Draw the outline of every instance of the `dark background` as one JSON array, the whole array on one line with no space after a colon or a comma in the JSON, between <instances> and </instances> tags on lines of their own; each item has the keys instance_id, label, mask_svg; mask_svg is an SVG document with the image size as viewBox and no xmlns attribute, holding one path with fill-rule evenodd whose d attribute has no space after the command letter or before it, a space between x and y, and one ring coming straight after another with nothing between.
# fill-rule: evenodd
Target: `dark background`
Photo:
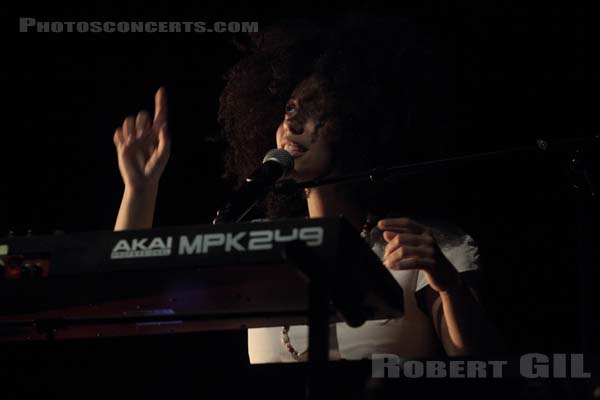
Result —
<instances>
[{"instance_id":1,"label":"dark background","mask_svg":"<svg viewBox=\"0 0 600 400\"><path fill-rule=\"evenodd\" d=\"M23 5L8 23L5 92L2 151L3 175L0 234L34 232L111 230L114 223L123 189L111 136L126 116L153 107L153 94L160 85L167 86L171 134L173 141L171 160L162 179L155 221L156 226L210 223L227 189L221 181L221 146L212 139L219 134L216 115L223 73L240 58L228 34L60 34L18 33L18 16L43 20L216 20L259 21L261 27L285 17L339 15L347 13L396 14L412 19L437 35L444 67L451 72L454 97L448 105L454 119L454 129L439 134L449 156L532 145L541 137L551 142L550 152L518 155L444 171L406 180L403 191L421 211L436 210L465 228L480 244L484 270L483 283L485 305L512 353L582 351L580 316L598 315L591 295L597 281L597 271L587 271L582 284L580 271L581 239L592 243L589 230L583 233L576 217L579 213L592 229L598 215L588 212L571 186L569 162L578 146L554 145L552 140L598 135L598 88L600 67L595 59L599 34L592 7L577 6L525 5L520 2L469 2L458 5L436 5L432 2L405 3L394 10L362 1L326 5L296 2L265 6L255 3L196 3L186 6L167 4L158 7L104 3L77 8ZM597 253L582 258L590 264L597 262ZM597 341L590 346L598 353Z\"/></svg>"}]
</instances>

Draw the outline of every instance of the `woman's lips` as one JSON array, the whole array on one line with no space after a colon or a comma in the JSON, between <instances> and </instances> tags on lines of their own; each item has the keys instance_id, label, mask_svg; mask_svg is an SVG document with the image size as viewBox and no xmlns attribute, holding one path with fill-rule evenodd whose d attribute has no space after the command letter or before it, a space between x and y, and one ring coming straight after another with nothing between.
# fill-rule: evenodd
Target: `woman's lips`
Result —
<instances>
[{"instance_id":1,"label":"woman's lips","mask_svg":"<svg viewBox=\"0 0 600 400\"><path fill-rule=\"evenodd\" d=\"M283 149L287 151L293 157L298 157L304 154L307 150L306 148L302 146L295 143L286 143L283 147Z\"/></svg>"}]
</instances>

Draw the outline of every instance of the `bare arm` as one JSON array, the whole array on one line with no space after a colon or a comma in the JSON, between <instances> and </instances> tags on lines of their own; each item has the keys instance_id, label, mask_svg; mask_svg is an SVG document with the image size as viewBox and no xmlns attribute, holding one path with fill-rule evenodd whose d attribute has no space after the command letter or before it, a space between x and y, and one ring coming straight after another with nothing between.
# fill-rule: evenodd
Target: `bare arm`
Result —
<instances>
[{"instance_id":1,"label":"bare arm","mask_svg":"<svg viewBox=\"0 0 600 400\"><path fill-rule=\"evenodd\" d=\"M407 218L392 218L379 221L378 226L384 233L384 238L387 242L384 258L384 265L390 269L397 270L420 269L430 284L417 294L423 295L428 313L447 354L451 356L465 356L499 351L501 347L498 336L485 316L476 294L466 283L460 274L442 253L432 233L431 229Z\"/></svg>"},{"instance_id":2,"label":"bare arm","mask_svg":"<svg viewBox=\"0 0 600 400\"><path fill-rule=\"evenodd\" d=\"M134 189L125 187L114 229L116 231L132 229L146 229L152 227L158 189L157 185L143 189Z\"/></svg>"},{"instance_id":3,"label":"bare arm","mask_svg":"<svg viewBox=\"0 0 600 400\"><path fill-rule=\"evenodd\" d=\"M130 116L125 119L123 126L117 129L113 137L117 152L119 168L125 187L114 230L140 229L148 228L152 226L159 181L169 158L170 150L170 140L167 128L167 115L166 94L164 88L160 88L155 95L155 112L153 120L146 111L141 111L136 117Z\"/></svg>"},{"instance_id":4,"label":"bare arm","mask_svg":"<svg viewBox=\"0 0 600 400\"><path fill-rule=\"evenodd\" d=\"M427 285L422 291L427 310L432 319L435 329L446 352L450 356L464 356L494 353L502 350L502 343L496 331L487 318L474 290L459 276L457 282L443 291L437 292Z\"/></svg>"}]
</instances>

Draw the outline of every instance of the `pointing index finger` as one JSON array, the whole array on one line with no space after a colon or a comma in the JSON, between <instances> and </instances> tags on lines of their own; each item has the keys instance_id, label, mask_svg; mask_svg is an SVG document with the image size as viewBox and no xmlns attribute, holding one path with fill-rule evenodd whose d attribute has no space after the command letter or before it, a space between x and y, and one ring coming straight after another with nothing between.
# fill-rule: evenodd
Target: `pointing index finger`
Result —
<instances>
[{"instance_id":1,"label":"pointing index finger","mask_svg":"<svg viewBox=\"0 0 600 400\"><path fill-rule=\"evenodd\" d=\"M164 87L160 87L157 91L155 95L155 105L154 124L158 125L157 128L159 128L166 123L167 119L167 106L166 91Z\"/></svg>"}]
</instances>

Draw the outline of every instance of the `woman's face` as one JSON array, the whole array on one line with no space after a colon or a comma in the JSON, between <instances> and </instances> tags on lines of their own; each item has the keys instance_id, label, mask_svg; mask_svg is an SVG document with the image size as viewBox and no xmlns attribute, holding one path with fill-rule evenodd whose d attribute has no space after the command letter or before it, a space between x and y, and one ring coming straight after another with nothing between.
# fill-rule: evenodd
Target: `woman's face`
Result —
<instances>
[{"instance_id":1,"label":"woman's face","mask_svg":"<svg viewBox=\"0 0 600 400\"><path fill-rule=\"evenodd\" d=\"M323 83L314 77L310 77L300 83L295 89L285 108L284 120L277 129L276 135L277 147L288 151L294 159L295 167L291 178L299 181L310 180L335 174L333 150L334 125L333 114L333 98L324 88Z\"/></svg>"}]
</instances>

